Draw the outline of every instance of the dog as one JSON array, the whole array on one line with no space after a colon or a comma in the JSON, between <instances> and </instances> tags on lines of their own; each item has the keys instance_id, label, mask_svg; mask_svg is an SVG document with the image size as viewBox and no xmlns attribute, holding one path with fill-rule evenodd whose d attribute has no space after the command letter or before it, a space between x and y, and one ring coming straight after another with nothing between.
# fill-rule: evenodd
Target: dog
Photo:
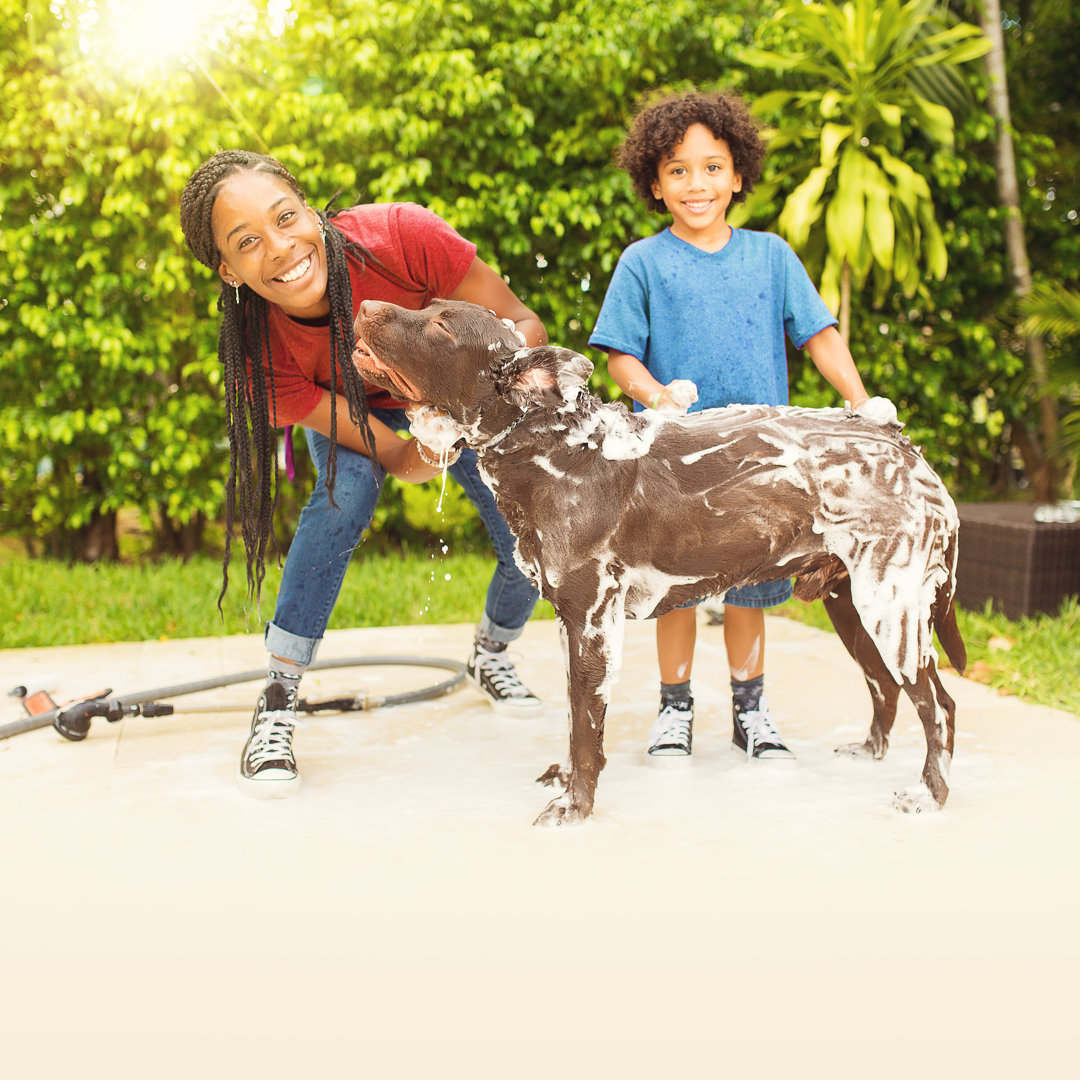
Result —
<instances>
[{"instance_id":1,"label":"dog","mask_svg":"<svg viewBox=\"0 0 1080 1080\"><path fill-rule=\"evenodd\" d=\"M440 300L419 311L366 300L357 314L354 362L366 381L446 415L427 438L463 441L476 451L482 474L517 541L517 563L555 610L565 650L570 714L569 759L537 779L563 788L536 819L537 824L575 823L591 815L599 773L604 766L603 733L607 703L620 666L625 618L653 618L678 606L765 579L794 578L794 594L805 601L820 597L842 642L863 671L874 706L869 736L840 750L879 759L885 755L901 688L915 705L928 748L920 781L895 795L895 805L905 813L939 809L946 803L955 732L955 705L938 678L933 631L960 672L967 661L954 610L958 517L954 503L937 476L892 417L870 419L851 410L745 405L678 415L628 411L622 404L606 404L586 389L593 364L583 355L558 346L525 347L519 333L484 307Z\"/></svg>"}]
</instances>

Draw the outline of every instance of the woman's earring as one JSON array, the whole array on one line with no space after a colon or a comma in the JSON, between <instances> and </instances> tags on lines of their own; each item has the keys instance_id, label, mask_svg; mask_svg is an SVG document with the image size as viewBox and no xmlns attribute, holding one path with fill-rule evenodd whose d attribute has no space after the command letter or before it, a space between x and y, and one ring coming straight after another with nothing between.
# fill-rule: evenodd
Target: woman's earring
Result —
<instances>
[{"instance_id":1,"label":"woman's earring","mask_svg":"<svg viewBox=\"0 0 1080 1080\"><path fill-rule=\"evenodd\" d=\"M236 280L229 283L235 290L236 304L239 305L240 303L240 297L239 284Z\"/></svg>"}]
</instances>

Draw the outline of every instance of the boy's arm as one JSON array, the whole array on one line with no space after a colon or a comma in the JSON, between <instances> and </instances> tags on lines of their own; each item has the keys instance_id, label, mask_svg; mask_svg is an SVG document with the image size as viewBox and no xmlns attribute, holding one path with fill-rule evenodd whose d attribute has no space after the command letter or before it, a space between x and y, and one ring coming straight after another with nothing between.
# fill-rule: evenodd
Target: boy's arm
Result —
<instances>
[{"instance_id":1,"label":"boy's arm","mask_svg":"<svg viewBox=\"0 0 1080 1080\"><path fill-rule=\"evenodd\" d=\"M651 398L665 389L650 373L639 359L629 354L608 349L608 372L622 390L638 403L648 406Z\"/></svg>"},{"instance_id":2,"label":"boy's arm","mask_svg":"<svg viewBox=\"0 0 1080 1080\"><path fill-rule=\"evenodd\" d=\"M697 399L696 387L685 380L676 380L666 385L657 381L639 359L630 354L608 349L608 372L622 390L639 403L649 408L670 413L685 413L689 405Z\"/></svg>"},{"instance_id":3,"label":"boy's arm","mask_svg":"<svg viewBox=\"0 0 1080 1080\"><path fill-rule=\"evenodd\" d=\"M804 347L819 371L848 404L854 409L866 402L869 398L848 347L834 325L820 331L806 342Z\"/></svg>"}]
</instances>

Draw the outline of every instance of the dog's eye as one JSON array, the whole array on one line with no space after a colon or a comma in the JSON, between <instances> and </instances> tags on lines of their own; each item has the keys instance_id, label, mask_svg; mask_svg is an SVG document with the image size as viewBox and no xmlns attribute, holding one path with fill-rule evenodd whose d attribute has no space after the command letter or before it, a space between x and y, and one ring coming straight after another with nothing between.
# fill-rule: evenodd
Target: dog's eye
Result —
<instances>
[{"instance_id":1,"label":"dog's eye","mask_svg":"<svg viewBox=\"0 0 1080 1080\"><path fill-rule=\"evenodd\" d=\"M449 336L453 336L451 332L442 320L433 320L432 325L436 328Z\"/></svg>"}]
</instances>

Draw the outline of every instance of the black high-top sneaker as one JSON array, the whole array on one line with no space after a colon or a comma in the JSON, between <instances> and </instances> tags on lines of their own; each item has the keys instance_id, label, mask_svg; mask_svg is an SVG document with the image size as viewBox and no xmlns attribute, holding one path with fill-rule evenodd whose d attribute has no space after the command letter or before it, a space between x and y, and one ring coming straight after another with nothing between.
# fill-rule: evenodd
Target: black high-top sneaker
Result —
<instances>
[{"instance_id":1,"label":"black high-top sneaker","mask_svg":"<svg viewBox=\"0 0 1080 1080\"><path fill-rule=\"evenodd\" d=\"M237 783L248 793L258 797L270 798L291 796L299 791L301 780L292 750L292 738L297 719L295 708L296 691L275 680L270 680L264 686L255 711L249 737L243 751Z\"/></svg>"},{"instance_id":2,"label":"black high-top sneaker","mask_svg":"<svg viewBox=\"0 0 1080 1080\"><path fill-rule=\"evenodd\" d=\"M647 752L652 757L689 757L692 751L693 699L684 700L674 700L662 703L659 713L650 730Z\"/></svg>"},{"instance_id":3,"label":"black high-top sneaker","mask_svg":"<svg viewBox=\"0 0 1080 1080\"><path fill-rule=\"evenodd\" d=\"M779 734L770 715L767 701L763 696L757 709L740 712L737 708L733 710L733 731L732 742L733 748L746 753L747 757L753 759L794 759L795 755L786 745Z\"/></svg>"},{"instance_id":4,"label":"black high-top sneaker","mask_svg":"<svg viewBox=\"0 0 1080 1080\"><path fill-rule=\"evenodd\" d=\"M474 651L467 664L467 676L489 700L497 712L506 715L524 715L534 713L542 708L542 702L525 687L521 681L507 652L505 643L484 643L478 638L474 644ZM501 648L489 647L500 644Z\"/></svg>"}]
</instances>

